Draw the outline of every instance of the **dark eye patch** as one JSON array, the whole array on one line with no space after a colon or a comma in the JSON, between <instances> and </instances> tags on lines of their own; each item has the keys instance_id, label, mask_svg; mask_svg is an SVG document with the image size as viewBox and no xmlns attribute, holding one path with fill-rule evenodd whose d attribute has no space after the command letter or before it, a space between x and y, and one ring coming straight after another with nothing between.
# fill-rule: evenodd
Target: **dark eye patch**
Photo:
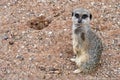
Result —
<instances>
[{"instance_id":1,"label":"dark eye patch","mask_svg":"<svg viewBox=\"0 0 120 80\"><path fill-rule=\"evenodd\" d=\"M75 16L77 18L81 17L79 15L79 14L76 13Z\"/></svg>"},{"instance_id":2,"label":"dark eye patch","mask_svg":"<svg viewBox=\"0 0 120 80\"><path fill-rule=\"evenodd\" d=\"M88 16L89 15L85 14L82 16L82 19L86 19Z\"/></svg>"}]
</instances>

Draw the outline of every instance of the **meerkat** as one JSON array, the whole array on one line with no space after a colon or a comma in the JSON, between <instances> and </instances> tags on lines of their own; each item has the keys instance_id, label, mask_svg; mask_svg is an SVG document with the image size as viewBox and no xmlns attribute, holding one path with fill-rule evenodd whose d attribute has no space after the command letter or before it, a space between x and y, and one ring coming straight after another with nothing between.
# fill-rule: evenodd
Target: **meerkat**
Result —
<instances>
[{"instance_id":1,"label":"meerkat","mask_svg":"<svg viewBox=\"0 0 120 80\"><path fill-rule=\"evenodd\" d=\"M100 59L103 49L102 42L100 38L91 30L90 23L91 18L92 20L92 16L91 13L87 10L82 8L78 8L74 10L73 9L72 16L72 23L73 21L72 30L73 48L73 51L76 56L75 57L70 59L71 61L75 62L78 68L78 69L75 70L74 73L79 73L83 72L84 73L88 73L94 70L95 70L95 69L98 65L100 61Z\"/></svg>"}]
</instances>

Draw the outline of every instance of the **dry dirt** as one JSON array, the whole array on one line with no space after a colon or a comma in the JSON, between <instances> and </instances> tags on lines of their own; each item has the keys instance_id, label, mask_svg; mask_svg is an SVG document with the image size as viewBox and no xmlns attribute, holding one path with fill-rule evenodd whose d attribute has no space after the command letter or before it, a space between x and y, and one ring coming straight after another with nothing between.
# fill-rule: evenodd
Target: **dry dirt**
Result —
<instances>
[{"instance_id":1,"label":"dry dirt","mask_svg":"<svg viewBox=\"0 0 120 80\"><path fill-rule=\"evenodd\" d=\"M0 0L0 80L119 80L120 78L120 0ZM73 74L73 71L76 67L74 63L70 62L70 59L73 55L72 49L71 28L72 23L71 20L71 11L76 8L79 8L77 7L82 7L87 9L92 13L93 17L92 21L91 22L91 27L102 40L104 45L104 49L101 60L101 65L96 72L89 74L84 75L82 74ZM51 18L51 22L46 26L39 30L32 28L29 27L26 23L34 18L41 16L42 15L43 15L47 18Z\"/></svg>"}]
</instances>

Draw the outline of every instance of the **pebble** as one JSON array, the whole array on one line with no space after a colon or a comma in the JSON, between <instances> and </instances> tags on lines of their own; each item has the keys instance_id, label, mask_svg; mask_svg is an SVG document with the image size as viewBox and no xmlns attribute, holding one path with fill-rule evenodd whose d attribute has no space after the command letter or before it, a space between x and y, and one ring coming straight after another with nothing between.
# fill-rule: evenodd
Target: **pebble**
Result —
<instances>
[{"instance_id":1,"label":"pebble","mask_svg":"<svg viewBox=\"0 0 120 80\"><path fill-rule=\"evenodd\" d=\"M46 68L41 66L39 67L41 71L46 71Z\"/></svg>"},{"instance_id":2,"label":"pebble","mask_svg":"<svg viewBox=\"0 0 120 80\"><path fill-rule=\"evenodd\" d=\"M8 38L7 34L6 36L5 34L3 37L4 40L7 40Z\"/></svg>"},{"instance_id":3,"label":"pebble","mask_svg":"<svg viewBox=\"0 0 120 80\"><path fill-rule=\"evenodd\" d=\"M64 31L67 31L67 29L64 29Z\"/></svg>"},{"instance_id":4,"label":"pebble","mask_svg":"<svg viewBox=\"0 0 120 80\"><path fill-rule=\"evenodd\" d=\"M50 60L51 60L52 56L49 54L47 58Z\"/></svg>"},{"instance_id":5,"label":"pebble","mask_svg":"<svg viewBox=\"0 0 120 80\"><path fill-rule=\"evenodd\" d=\"M23 59L24 61L24 57L21 55L17 55L16 58L22 61Z\"/></svg>"},{"instance_id":6,"label":"pebble","mask_svg":"<svg viewBox=\"0 0 120 80\"><path fill-rule=\"evenodd\" d=\"M4 8L6 9L7 7L5 4Z\"/></svg>"},{"instance_id":7,"label":"pebble","mask_svg":"<svg viewBox=\"0 0 120 80\"><path fill-rule=\"evenodd\" d=\"M9 45L13 45L15 43L13 41L9 41Z\"/></svg>"},{"instance_id":8,"label":"pebble","mask_svg":"<svg viewBox=\"0 0 120 80\"><path fill-rule=\"evenodd\" d=\"M49 35L53 34L52 33L52 31L48 32Z\"/></svg>"},{"instance_id":9,"label":"pebble","mask_svg":"<svg viewBox=\"0 0 120 80\"><path fill-rule=\"evenodd\" d=\"M45 3L47 1L45 0L37 0L37 2L41 2Z\"/></svg>"},{"instance_id":10,"label":"pebble","mask_svg":"<svg viewBox=\"0 0 120 80\"><path fill-rule=\"evenodd\" d=\"M53 74L60 74L61 73L60 70L52 67L50 67L49 70L50 73Z\"/></svg>"},{"instance_id":11,"label":"pebble","mask_svg":"<svg viewBox=\"0 0 120 80\"><path fill-rule=\"evenodd\" d=\"M95 3L96 2L91 2L92 7Z\"/></svg>"},{"instance_id":12,"label":"pebble","mask_svg":"<svg viewBox=\"0 0 120 80\"><path fill-rule=\"evenodd\" d=\"M30 57L29 60L29 61L33 61L34 59L34 57Z\"/></svg>"},{"instance_id":13,"label":"pebble","mask_svg":"<svg viewBox=\"0 0 120 80\"><path fill-rule=\"evenodd\" d=\"M51 67L50 66L49 71L54 71L58 70L58 69Z\"/></svg>"},{"instance_id":14,"label":"pebble","mask_svg":"<svg viewBox=\"0 0 120 80\"><path fill-rule=\"evenodd\" d=\"M60 56L61 59L63 56L63 54L61 52L59 56Z\"/></svg>"},{"instance_id":15,"label":"pebble","mask_svg":"<svg viewBox=\"0 0 120 80\"><path fill-rule=\"evenodd\" d=\"M77 2L79 0L70 0L73 2Z\"/></svg>"},{"instance_id":16,"label":"pebble","mask_svg":"<svg viewBox=\"0 0 120 80\"><path fill-rule=\"evenodd\" d=\"M12 5L10 4L12 3L7 3L8 6Z\"/></svg>"},{"instance_id":17,"label":"pebble","mask_svg":"<svg viewBox=\"0 0 120 80\"><path fill-rule=\"evenodd\" d=\"M32 39L34 37L29 35L28 34L28 38Z\"/></svg>"},{"instance_id":18,"label":"pebble","mask_svg":"<svg viewBox=\"0 0 120 80\"><path fill-rule=\"evenodd\" d=\"M21 46L22 49L26 47L25 46Z\"/></svg>"},{"instance_id":19,"label":"pebble","mask_svg":"<svg viewBox=\"0 0 120 80\"><path fill-rule=\"evenodd\" d=\"M6 70L9 75L10 71L11 70Z\"/></svg>"},{"instance_id":20,"label":"pebble","mask_svg":"<svg viewBox=\"0 0 120 80\"><path fill-rule=\"evenodd\" d=\"M22 30L22 34L25 34L27 32L23 31Z\"/></svg>"}]
</instances>

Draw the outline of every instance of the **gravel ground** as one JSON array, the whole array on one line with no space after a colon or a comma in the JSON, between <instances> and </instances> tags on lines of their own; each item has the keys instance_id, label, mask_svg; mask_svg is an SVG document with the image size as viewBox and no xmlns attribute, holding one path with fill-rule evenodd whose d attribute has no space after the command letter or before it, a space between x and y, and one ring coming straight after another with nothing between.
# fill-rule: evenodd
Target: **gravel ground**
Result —
<instances>
[{"instance_id":1,"label":"gravel ground","mask_svg":"<svg viewBox=\"0 0 120 80\"><path fill-rule=\"evenodd\" d=\"M120 0L0 0L0 80L119 80L120 76ZM91 27L102 40L104 45L104 49L101 60L101 65L96 72L89 74L84 75L82 74L73 74L73 72L72 72L76 67L74 63L70 62L70 58L72 57L73 53L72 49L71 28L72 23L71 20L71 11L76 8L79 8L77 7L82 7L87 9L91 12L93 16L93 20L91 22ZM39 19L42 14L46 18L41 21L38 21L41 19ZM40 23L38 27L43 27L41 28L36 28L35 24L37 21ZM33 24L29 23L32 22Z\"/></svg>"}]
</instances>

